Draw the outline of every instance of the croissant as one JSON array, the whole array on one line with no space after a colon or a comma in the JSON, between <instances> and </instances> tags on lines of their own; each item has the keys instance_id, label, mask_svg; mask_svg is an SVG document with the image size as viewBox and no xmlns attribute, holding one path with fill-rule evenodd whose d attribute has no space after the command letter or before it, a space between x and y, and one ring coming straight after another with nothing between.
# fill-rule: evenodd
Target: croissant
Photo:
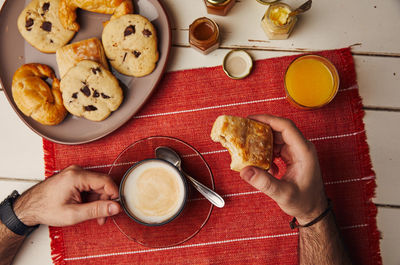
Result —
<instances>
[{"instance_id":1,"label":"croissant","mask_svg":"<svg viewBox=\"0 0 400 265\"><path fill-rule=\"evenodd\" d=\"M60 82L56 77L53 70L47 65L35 63L22 65L14 74L12 82L12 92L13 98L18 108L27 116L29 116L40 123L46 125L55 125L61 123L67 114L67 111L64 106L60 89ZM52 79L52 90L49 86L43 79L45 78Z\"/></svg>"},{"instance_id":2,"label":"croissant","mask_svg":"<svg viewBox=\"0 0 400 265\"><path fill-rule=\"evenodd\" d=\"M109 69L108 64L101 41L96 38L89 38L91 39L84 40L67 45L57 49L56 54L56 59L61 79L62 79L69 69L76 65L79 62L86 59L98 62L105 68L108 70Z\"/></svg>"},{"instance_id":3,"label":"croissant","mask_svg":"<svg viewBox=\"0 0 400 265\"><path fill-rule=\"evenodd\" d=\"M74 31L78 31L80 27L76 20L77 17L76 10L78 8L93 12L105 14L113 14L112 19L118 18L123 15L133 13L133 5L131 0L61 0L59 8L59 18L64 28L70 30Z\"/></svg>"}]
</instances>

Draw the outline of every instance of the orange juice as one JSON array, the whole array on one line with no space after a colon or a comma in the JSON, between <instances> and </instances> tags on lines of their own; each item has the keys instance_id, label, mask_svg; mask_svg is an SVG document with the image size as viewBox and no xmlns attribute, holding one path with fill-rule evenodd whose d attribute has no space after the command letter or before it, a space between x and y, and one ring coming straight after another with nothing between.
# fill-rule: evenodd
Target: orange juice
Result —
<instances>
[{"instance_id":1,"label":"orange juice","mask_svg":"<svg viewBox=\"0 0 400 265\"><path fill-rule=\"evenodd\" d=\"M306 55L299 57L290 64L285 75L285 87L287 96L290 102L301 108L318 108L328 103L333 99L337 92L339 84L339 78L336 69L330 61L323 57L315 55Z\"/></svg>"}]
</instances>

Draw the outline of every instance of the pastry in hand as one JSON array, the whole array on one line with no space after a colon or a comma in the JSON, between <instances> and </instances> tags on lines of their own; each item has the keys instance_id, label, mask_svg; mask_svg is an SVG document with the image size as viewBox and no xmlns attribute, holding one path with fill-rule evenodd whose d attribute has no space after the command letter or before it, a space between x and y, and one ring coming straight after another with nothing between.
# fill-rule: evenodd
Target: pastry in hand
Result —
<instances>
[{"instance_id":1,"label":"pastry in hand","mask_svg":"<svg viewBox=\"0 0 400 265\"><path fill-rule=\"evenodd\" d=\"M157 34L155 28L148 19L140 15L130 14L110 21L104 28L102 35L102 40L106 55L109 60L111 65L119 72L126 75L138 77L144 76L150 74L154 69L159 58L159 54L157 48Z\"/></svg>"},{"instance_id":2,"label":"pastry in hand","mask_svg":"<svg viewBox=\"0 0 400 265\"><path fill-rule=\"evenodd\" d=\"M67 112L63 104L61 93L59 89L60 84L59 80L55 77L54 71L48 66L42 64L32 63L21 66L14 74L12 84L12 93L14 101L23 114L32 118L42 124L47 125L55 125L61 123L67 114ZM42 79L52 79L52 88Z\"/></svg>"},{"instance_id":3,"label":"pastry in hand","mask_svg":"<svg viewBox=\"0 0 400 265\"><path fill-rule=\"evenodd\" d=\"M70 44L66 46L59 48L56 53L56 58L61 78L63 78L67 71L74 66L79 62L86 59L87 60L95 61L101 64L104 68L109 69L107 61L102 44L100 40L96 38L92 38L90 39L84 40Z\"/></svg>"},{"instance_id":4,"label":"pastry in hand","mask_svg":"<svg viewBox=\"0 0 400 265\"><path fill-rule=\"evenodd\" d=\"M113 111L117 110L123 99L123 93L116 78L105 68L100 64L96 62L88 60L82 60L69 70L61 80L61 87L62 95L65 107L71 114L94 121L101 121L108 117L111 113Z\"/></svg>"},{"instance_id":5,"label":"pastry in hand","mask_svg":"<svg viewBox=\"0 0 400 265\"><path fill-rule=\"evenodd\" d=\"M59 0L32 0L25 8L18 17L17 22L18 29L24 39L34 47L42 52L49 53L55 53L58 48L63 46L69 42L74 36L75 32L64 28L62 25L58 16Z\"/></svg>"},{"instance_id":6,"label":"pastry in hand","mask_svg":"<svg viewBox=\"0 0 400 265\"><path fill-rule=\"evenodd\" d=\"M273 150L273 132L269 125L256 121L245 118L223 115L217 118L212 128L211 135L212 141L219 142L229 151L232 160L230 165L232 170L239 171L247 166L255 166L267 170L271 167Z\"/></svg>"},{"instance_id":7,"label":"pastry in hand","mask_svg":"<svg viewBox=\"0 0 400 265\"><path fill-rule=\"evenodd\" d=\"M79 31L80 26L76 21L77 17L76 10L78 8L93 12L105 14L113 14L111 20L119 17L124 15L133 13L133 5L131 0L60 0L59 17L64 28L75 32Z\"/></svg>"}]
</instances>

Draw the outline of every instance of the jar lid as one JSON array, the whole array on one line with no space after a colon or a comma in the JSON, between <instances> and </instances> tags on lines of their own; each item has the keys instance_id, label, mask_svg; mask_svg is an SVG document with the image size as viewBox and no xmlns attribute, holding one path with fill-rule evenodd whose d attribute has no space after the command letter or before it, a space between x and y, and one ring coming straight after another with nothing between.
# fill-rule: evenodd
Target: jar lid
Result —
<instances>
[{"instance_id":1,"label":"jar lid","mask_svg":"<svg viewBox=\"0 0 400 265\"><path fill-rule=\"evenodd\" d=\"M268 5L272 3L278 2L280 0L258 0L256 1L264 5Z\"/></svg>"},{"instance_id":2,"label":"jar lid","mask_svg":"<svg viewBox=\"0 0 400 265\"><path fill-rule=\"evenodd\" d=\"M242 50L233 50L229 52L228 52L224 58L223 63L223 69L227 76L233 79L242 79L248 76L250 73L252 69L253 65L253 61L251 57L246 51Z\"/></svg>"},{"instance_id":3,"label":"jar lid","mask_svg":"<svg viewBox=\"0 0 400 265\"><path fill-rule=\"evenodd\" d=\"M208 0L206 1L212 4L216 4L217 5L222 4L227 1L229 0Z\"/></svg>"}]
</instances>

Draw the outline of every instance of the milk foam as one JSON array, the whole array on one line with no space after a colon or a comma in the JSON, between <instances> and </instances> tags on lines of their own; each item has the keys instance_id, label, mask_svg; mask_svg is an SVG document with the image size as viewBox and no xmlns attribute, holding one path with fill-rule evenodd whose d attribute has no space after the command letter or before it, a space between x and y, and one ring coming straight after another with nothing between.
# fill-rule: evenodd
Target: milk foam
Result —
<instances>
[{"instance_id":1,"label":"milk foam","mask_svg":"<svg viewBox=\"0 0 400 265\"><path fill-rule=\"evenodd\" d=\"M136 218L146 223L161 223L171 218L180 210L185 198L185 189L184 184L180 176L172 165L158 161L147 161L131 170L124 183L123 194L128 211Z\"/></svg>"}]
</instances>

